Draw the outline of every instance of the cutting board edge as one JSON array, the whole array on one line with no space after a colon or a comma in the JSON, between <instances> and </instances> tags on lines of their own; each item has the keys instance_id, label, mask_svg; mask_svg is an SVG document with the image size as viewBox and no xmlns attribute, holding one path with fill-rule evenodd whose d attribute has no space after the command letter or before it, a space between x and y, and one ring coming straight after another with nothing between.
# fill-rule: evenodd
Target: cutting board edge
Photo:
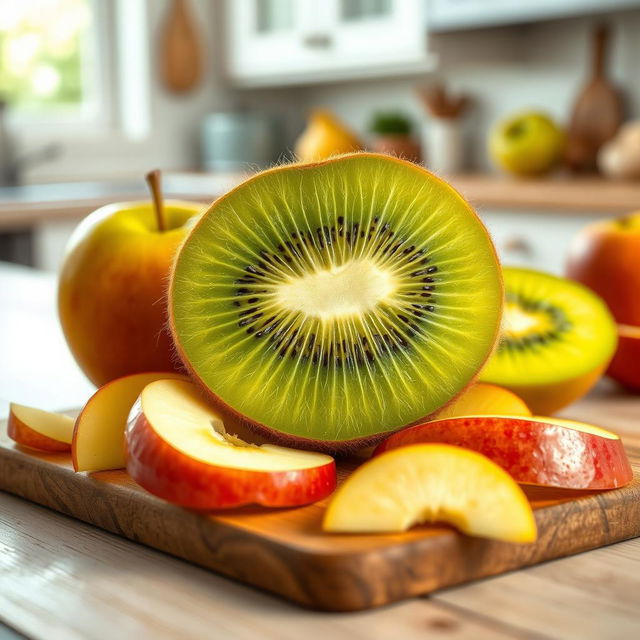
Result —
<instances>
[{"instance_id":1,"label":"cutting board edge","mask_svg":"<svg viewBox=\"0 0 640 640\"><path fill-rule=\"evenodd\" d=\"M576 545L577 533L584 533L584 518L593 516L594 508L582 500L574 500L535 510L541 537L536 546L514 545L460 536L455 534L421 538L372 550L329 553L284 543L223 521L205 521L200 514L169 505L154 498L143 504L132 505L130 496L138 494L123 487L116 493L110 483L83 475L83 492L86 502L94 506L91 511L74 508L68 501L77 489L77 476L65 468L16 449L0 448L0 487L11 493L126 538L223 574L246 584L263 589L309 608L334 611L355 611L379 606L410 597L592 549L640 535L640 487L636 481L634 486L597 494L599 520L601 524L591 537ZM175 541L185 530L190 544L176 550ZM136 527L137 522L151 522L162 518L162 527ZM624 527L611 531L608 522L624 520ZM35 476L37 481L29 483L23 478ZM554 511L564 510L560 519ZM244 562L251 553L251 563Z\"/></svg>"}]
</instances>

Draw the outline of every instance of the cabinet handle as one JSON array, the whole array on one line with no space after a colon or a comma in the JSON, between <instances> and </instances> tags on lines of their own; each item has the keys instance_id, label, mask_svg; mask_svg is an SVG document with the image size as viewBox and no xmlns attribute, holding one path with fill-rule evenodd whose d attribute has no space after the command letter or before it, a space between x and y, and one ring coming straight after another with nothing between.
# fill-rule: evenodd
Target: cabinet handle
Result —
<instances>
[{"instance_id":1,"label":"cabinet handle","mask_svg":"<svg viewBox=\"0 0 640 640\"><path fill-rule=\"evenodd\" d=\"M304 46L311 48L329 48L332 44L332 40L331 35L319 33L314 34L310 34L304 37L303 42Z\"/></svg>"},{"instance_id":2,"label":"cabinet handle","mask_svg":"<svg viewBox=\"0 0 640 640\"><path fill-rule=\"evenodd\" d=\"M513 253L519 253L526 256L533 256L534 252L533 246L525 239L519 236L514 236L505 240L503 247L506 252Z\"/></svg>"}]
</instances>

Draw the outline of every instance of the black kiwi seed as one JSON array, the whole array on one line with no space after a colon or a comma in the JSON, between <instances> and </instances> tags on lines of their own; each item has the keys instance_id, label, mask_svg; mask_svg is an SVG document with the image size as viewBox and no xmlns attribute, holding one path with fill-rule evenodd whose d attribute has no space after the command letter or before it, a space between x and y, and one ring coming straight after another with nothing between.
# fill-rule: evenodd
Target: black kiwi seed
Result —
<instances>
[{"instance_id":1,"label":"black kiwi seed","mask_svg":"<svg viewBox=\"0 0 640 640\"><path fill-rule=\"evenodd\" d=\"M426 248L407 243L388 223L380 221L378 216L365 226L367 234L358 221L346 226L344 216L337 216L335 226L322 226L309 233L296 229L286 235L292 239L276 243L271 251L261 250L255 263L244 267L245 275L235 280L236 284L253 286L240 286L235 291L235 297L244 298L243 302L251 308L237 312L239 327L247 327L245 332L258 340L266 339L279 358L288 357L327 367L331 364L337 367L346 366L350 367L371 366L379 358L390 357L401 349L410 351L416 338L426 336L426 312L435 312L435 304L418 304L410 300L413 296L430 297L435 289L434 278L429 276L438 270L437 266L422 267L410 273L409 277L421 284L413 290L407 287L403 294L408 299L400 312L394 312L394 316L403 324L396 326L383 315L378 320L381 331L372 334L372 345L366 335L357 335L351 340L326 339L319 341L315 333L310 333L306 339L298 338L300 327L295 319L283 326L283 319L274 314L257 324L263 316L260 293L268 294L268 289L261 289L257 286L268 277L275 278L278 265L303 263L308 252L324 253L339 242L351 247L361 239L376 242L372 255L393 256L400 266L418 261L422 266L430 262ZM241 306L241 301L235 300L231 303L236 307Z\"/></svg>"},{"instance_id":2,"label":"black kiwi seed","mask_svg":"<svg viewBox=\"0 0 640 640\"><path fill-rule=\"evenodd\" d=\"M500 344L499 349L522 352L534 346L539 346L554 342L561 341L572 326L563 310L544 301L529 299L518 294L506 296L507 301L516 304L525 312L545 313L550 319L553 327L546 331L534 331L521 336L503 335Z\"/></svg>"}]
</instances>

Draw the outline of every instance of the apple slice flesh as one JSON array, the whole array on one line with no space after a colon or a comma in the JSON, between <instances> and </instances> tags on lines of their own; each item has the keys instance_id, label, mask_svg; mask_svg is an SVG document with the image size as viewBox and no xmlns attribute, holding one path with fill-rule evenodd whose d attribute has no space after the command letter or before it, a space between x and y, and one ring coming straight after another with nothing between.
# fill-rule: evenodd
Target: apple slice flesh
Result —
<instances>
[{"instance_id":1,"label":"apple slice flesh","mask_svg":"<svg viewBox=\"0 0 640 640\"><path fill-rule=\"evenodd\" d=\"M125 468L124 442L124 435L130 410L144 387L154 381L161 379L179 379L186 380L186 376L164 372L150 372L124 376L107 383L98 389L88 401L76 420L73 432L72 451L72 459L75 471L86 471L91 472Z\"/></svg>"},{"instance_id":2,"label":"apple slice flesh","mask_svg":"<svg viewBox=\"0 0 640 640\"><path fill-rule=\"evenodd\" d=\"M506 472L481 454L454 446L439 444L418 444L390 451L365 463L352 474L337 491L326 512L323 525L325 530L332 532L401 532L416 524L426 522L447 522L469 535L522 543L535 541L537 534L535 519L530 505L521 489Z\"/></svg>"},{"instance_id":3,"label":"apple slice flesh","mask_svg":"<svg viewBox=\"0 0 640 640\"><path fill-rule=\"evenodd\" d=\"M471 415L487 415L532 416L531 412L524 401L512 391L491 383L476 382L435 415L433 419L441 419Z\"/></svg>"},{"instance_id":4,"label":"apple slice flesh","mask_svg":"<svg viewBox=\"0 0 640 640\"><path fill-rule=\"evenodd\" d=\"M557 418L509 416L468 416L427 422L394 434L377 447L374 456L397 448L418 443L443 443L468 448L485 455L508 472L519 483L572 489L595 490L616 488L628 484L633 478L633 472L620 438L613 433L592 425Z\"/></svg>"},{"instance_id":5,"label":"apple slice flesh","mask_svg":"<svg viewBox=\"0 0 640 640\"><path fill-rule=\"evenodd\" d=\"M327 455L266 444L260 445L249 443L227 433L219 416L203 398L198 388L192 383L175 380L161 380L146 386L132 412L126 434L127 448L127 470L133 479L150 492L175 504L196 509L209 510L252 504L276 507L296 506L317 501L331 494L336 485L336 469L334 459Z\"/></svg>"},{"instance_id":6,"label":"apple slice flesh","mask_svg":"<svg viewBox=\"0 0 640 640\"><path fill-rule=\"evenodd\" d=\"M74 419L68 416L18 404L11 402L7 428L8 436L19 444L42 450L54 452L70 451L74 424Z\"/></svg>"}]
</instances>

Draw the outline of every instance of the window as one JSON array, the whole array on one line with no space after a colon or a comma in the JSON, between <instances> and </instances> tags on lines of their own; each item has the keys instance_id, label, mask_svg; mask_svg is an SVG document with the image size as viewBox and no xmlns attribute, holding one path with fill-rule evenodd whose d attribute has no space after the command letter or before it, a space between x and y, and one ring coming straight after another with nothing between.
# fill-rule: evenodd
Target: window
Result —
<instances>
[{"instance_id":1,"label":"window","mask_svg":"<svg viewBox=\"0 0 640 640\"><path fill-rule=\"evenodd\" d=\"M94 17L93 0L3 0L0 15L0 96L7 101L14 112L41 117L86 112L95 100L96 78L91 72L93 53L90 43Z\"/></svg>"},{"instance_id":2,"label":"window","mask_svg":"<svg viewBox=\"0 0 640 640\"><path fill-rule=\"evenodd\" d=\"M286 30L290 29L293 25L293 8L291 0L254 0L256 3L256 31L262 33Z\"/></svg>"},{"instance_id":3,"label":"window","mask_svg":"<svg viewBox=\"0 0 640 640\"><path fill-rule=\"evenodd\" d=\"M150 97L149 32L147 18L147 0L0 0L0 95L9 105L8 121L13 128L35 139L53 135L89 139L122 134L129 139L138 141L148 136L150 123Z\"/></svg>"},{"instance_id":4,"label":"window","mask_svg":"<svg viewBox=\"0 0 640 640\"><path fill-rule=\"evenodd\" d=\"M362 20L364 19L381 17L391 14L392 6L391 0L342 0L342 18L346 20Z\"/></svg>"}]
</instances>

